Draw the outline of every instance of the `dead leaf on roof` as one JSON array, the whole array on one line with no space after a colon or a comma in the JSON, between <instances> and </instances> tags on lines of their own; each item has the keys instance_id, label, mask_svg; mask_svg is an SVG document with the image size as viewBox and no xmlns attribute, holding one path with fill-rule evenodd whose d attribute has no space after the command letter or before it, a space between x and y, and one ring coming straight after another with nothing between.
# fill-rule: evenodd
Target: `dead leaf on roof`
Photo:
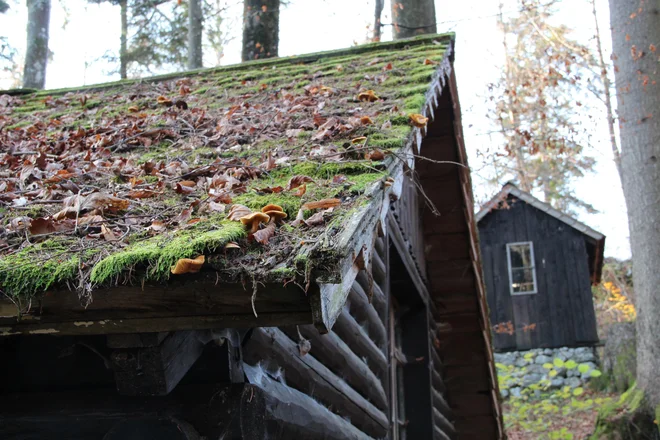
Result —
<instances>
[{"instance_id":1,"label":"dead leaf on roof","mask_svg":"<svg viewBox=\"0 0 660 440\"><path fill-rule=\"evenodd\" d=\"M314 181L311 177L303 175L298 175L291 177L287 185L287 190L291 190L296 188L306 183L310 182L314 182Z\"/></svg>"},{"instance_id":2,"label":"dead leaf on roof","mask_svg":"<svg viewBox=\"0 0 660 440\"><path fill-rule=\"evenodd\" d=\"M141 199L150 198L158 195L161 193L151 190L146 189L142 189L140 190L131 190L127 195L128 198L133 199Z\"/></svg>"},{"instance_id":3,"label":"dead leaf on roof","mask_svg":"<svg viewBox=\"0 0 660 440\"><path fill-rule=\"evenodd\" d=\"M101 233L106 241L112 242L117 240L117 238L113 231L107 226L104 224L102 225L101 226Z\"/></svg>"},{"instance_id":4,"label":"dead leaf on roof","mask_svg":"<svg viewBox=\"0 0 660 440\"><path fill-rule=\"evenodd\" d=\"M221 203L217 203L213 201L209 201L208 206L209 211L215 212L224 213L226 209L226 205Z\"/></svg>"},{"instance_id":5,"label":"dead leaf on roof","mask_svg":"<svg viewBox=\"0 0 660 440\"><path fill-rule=\"evenodd\" d=\"M195 183L193 182L192 181L193 185L192 186L184 185L185 182L177 182L175 186L175 192L179 194L190 194L194 192L195 190Z\"/></svg>"},{"instance_id":6,"label":"dead leaf on roof","mask_svg":"<svg viewBox=\"0 0 660 440\"><path fill-rule=\"evenodd\" d=\"M183 258L178 260L175 265L171 267L171 273L176 275L190 273L195 273L199 272L203 265L205 261L205 255L201 255L193 259Z\"/></svg>"},{"instance_id":7,"label":"dead leaf on roof","mask_svg":"<svg viewBox=\"0 0 660 440\"><path fill-rule=\"evenodd\" d=\"M227 218L232 221L240 221L240 218L244 217L248 215L252 212L249 208L243 205L238 204L234 204L230 209Z\"/></svg>"},{"instance_id":8,"label":"dead leaf on roof","mask_svg":"<svg viewBox=\"0 0 660 440\"><path fill-rule=\"evenodd\" d=\"M277 186L275 187L271 187L257 188L256 191L262 193L270 194L275 193L280 193L285 189L281 186Z\"/></svg>"},{"instance_id":9,"label":"dead leaf on roof","mask_svg":"<svg viewBox=\"0 0 660 440\"><path fill-rule=\"evenodd\" d=\"M294 196L301 197L306 193L306 184L303 184L299 186L297 190L294 194Z\"/></svg>"},{"instance_id":10,"label":"dead leaf on roof","mask_svg":"<svg viewBox=\"0 0 660 440\"><path fill-rule=\"evenodd\" d=\"M235 242L229 242L225 244L224 248L227 249L240 249L241 247Z\"/></svg>"},{"instance_id":11,"label":"dead leaf on roof","mask_svg":"<svg viewBox=\"0 0 660 440\"><path fill-rule=\"evenodd\" d=\"M323 209L335 207L339 206L342 202L336 198L329 198L311 202L308 202L302 205L301 209L306 210Z\"/></svg>"},{"instance_id":12,"label":"dead leaf on roof","mask_svg":"<svg viewBox=\"0 0 660 440\"><path fill-rule=\"evenodd\" d=\"M263 245L268 244L269 240L274 236L275 232L275 223L270 223L264 228L254 232L251 236L254 240Z\"/></svg>"},{"instance_id":13,"label":"dead leaf on roof","mask_svg":"<svg viewBox=\"0 0 660 440\"><path fill-rule=\"evenodd\" d=\"M317 226L321 225L325 223L323 213L324 215L324 211L319 211L314 214L304 221L309 227Z\"/></svg>"},{"instance_id":14,"label":"dead leaf on roof","mask_svg":"<svg viewBox=\"0 0 660 440\"><path fill-rule=\"evenodd\" d=\"M56 231L53 220L45 218L37 218L32 220L29 227L29 231L31 235L39 235L48 234L52 233Z\"/></svg>"},{"instance_id":15,"label":"dead leaf on roof","mask_svg":"<svg viewBox=\"0 0 660 440\"><path fill-rule=\"evenodd\" d=\"M333 178L332 183L333 185L337 185L342 184L347 180L347 177L344 175L335 175Z\"/></svg>"}]
</instances>

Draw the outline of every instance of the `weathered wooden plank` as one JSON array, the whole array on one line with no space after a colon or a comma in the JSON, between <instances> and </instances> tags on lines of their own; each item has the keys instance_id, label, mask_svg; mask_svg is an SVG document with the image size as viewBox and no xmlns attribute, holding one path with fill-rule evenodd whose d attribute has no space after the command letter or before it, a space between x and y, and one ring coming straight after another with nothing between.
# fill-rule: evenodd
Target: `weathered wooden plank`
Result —
<instances>
[{"instance_id":1,"label":"weathered wooden plank","mask_svg":"<svg viewBox=\"0 0 660 440\"><path fill-rule=\"evenodd\" d=\"M131 396L160 396L167 395L179 382L201 354L205 345L211 340L210 332L188 331L181 331L172 333L157 346L137 348L117 349L111 354L111 361L119 394Z\"/></svg>"},{"instance_id":2,"label":"weathered wooden plank","mask_svg":"<svg viewBox=\"0 0 660 440\"><path fill-rule=\"evenodd\" d=\"M441 393L433 387L432 392L432 396L433 406L439 410L447 419L451 419L453 414L451 409L449 405Z\"/></svg>"},{"instance_id":3,"label":"weathered wooden plank","mask_svg":"<svg viewBox=\"0 0 660 440\"><path fill-rule=\"evenodd\" d=\"M138 328L143 324L155 319L182 319L186 317L199 317L204 319L232 321L236 323L245 320L244 326L269 325L254 315L252 304L252 289L238 284L218 283L215 274L202 273L194 275L182 275L172 279L166 284L146 284L142 286L121 286L97 289L93 294L93 301L87 306L82 305L76 293L69 291L49 292L34 302L30 311L19 318L0 318L0 336L15 333L28 333L36 331L64 334L91 334L157 332L177 329L168 327L161 322L158 329L150 328ZM311 306L306 292L291 283L285 287L280 284L270 284L259 287L253 304L258 315L287 314L311 314ZM131 322L132 326L122 325L123 322Z\"/></svg>"},{"instance_id":4,"label":"weathered wooden plank","mask_svg":"<svg viewBox=\"0 0 660 440\"><path fill-rule=\"evenodd\" d=\"M368 333L374 342L384 351L386 346L387 336L385 327L374 307L369 304L366 293L359 283L354 283L350 292L347 303L351 314L355 317L358 322L366 327Z\"/></svg>"},{"instance_id":5,"label":"weathered wooden plank","mask_svg":"<svg viewBox=\"0 0 660 440\"><path fill-rule=\"evenodd\" d=\"M373 275L375 281L381 284L385 283L387 275L386 268L385 264L381 257L378 253L373 253L372 257L372 261Z\"/></svg>"},{"instance_id":6,"label":"weathered wooden plank","mask_svg":"<svg viewBox=\"0 0 660 440\"><path fill-rule=\"evenodd\" d=\"M322 363L338 376L343 378L350 386L372 402L375 406L384 411L387 407L387 399L381 381L357 355L333 332L322 335L311 325L294 327L284 327L280 329L292 339L298 338L297 332L300 331L303 337L311 341L311 349L310 354Z\"/></svg>"},{"instance_id":7,"label":"weathered wooden plank","mask_svg":"<svg viewBox=\"0 0 660 440\"><path fill-rule=\"evenodd\" d=\"M344 310L337 320L333 330L351 349L356 355L367 360L367 363L374 373L379 376L383 383L387 377L387 361L386 357L383 353L369 337L368 335L354 318L350 314L347 310Z\"/></svg>"},{"instance_id":8,"label":"weathered wooden plank","mask_svg":"<svg viewBox=\"0 0 660 440\"><path fill-rule=\"evenodd\" d=\"M451 440L451 438L444 432L443 432L441 428L434 424L433 429L433 440Z\"/></svg>"},{"instance_id":9,"label":"weathered wooden plank","mask_svg":"<svg viewBox=\"0 0 660 440\"><path fill-rule=\"evenodd\" d=\"M111 436L105 437L111 431L118 434L127 428L126 423L130 421L135 429L134 434L142 433L141 438L152 438L162 440L198 440L200 436L211 439L223 438L232 439L240 438L240 400L244 385L208 385L178 387L172 394L162 397L135 397L119 396L115 390L108 389L43 393L28 393L4 394L0 400L0 437L4 440L79 440L128 438ZM188 429L178 429L179 437L170 429L160 428L178 427L192 428L193 433ZM187 433L200 435L195 438Z\"/></svg>"},{"instance_id":10,"label":"weathered wooden plank","mask_svg":"<svg viewBox=\"0 0 660 440\"><path fill-rule=\"evenodd\" d=\"M246 386L241 399L241 431L245 440L259 440L275 438L288 439L323 440L370 440L369 436L359 430L347 421L333 413L308 396L300 392L272 379L266 374L260 373L253 375L259 380L251 380L251 385ZM249 378L251 373L245 371ZM256 367L245 367L248 369Z\"/></svg>"},{"instance_id":11,"label":"weathered wooden plank","mask_svg":"<svg viewBox=\"0 0 660 440\"><path fill-rule=\"evenodd\" d=\"M308 324L312 322L311 311L299 312L292 311L287 313L260 313L259 317L255 317L250 308L249 314L237 315L186 316L150 318L88 320L61 322L42 322L32 319L26 319L19 322L0 322L0 337L18 335L99 335L150 332L166 332L180 330L195 330L221 328L249 328L259 326L290 325Z\"/></svg>"},{"instance_id":12,"label":"weathered wooden plank","mask_svg":"<svg viewBox=\"0 0 660 440\"><path fill-rule=\"evenodd\" d=\"M448 438L452 439L456 438L456 432L454 427L452 423L442 414L434 406L433 411L433 419L435 426L439 427L442 432L446 434Z\"/></svg>"},{"instance_id":13,"label":"weathered wooden plank","mask_svg":"<svg viewBox=\"0 0 660 440\"><path fill-rule=\"evenodd\" d=\"M443 393L446 391L446 387L443 380L439 373L436 369L431 369L431 371L432 385L434 389L439 391L439 392Z\"/></svg>"},{"instance_id":14,"label":"weathered wooden plank","mask_svg":"<svg viewBox=\"0 0 660 440\"><path fill-rule=\"evenodd\" d=\"M168 336L169 332L159 332L155 333L137 333L123 334L107 335L107 344L109 348L117 349L120 348L137 348L152 347L160 345L163 340Z\"/></svg>"},{"instance_id":15,"label":"weathered wooden plank","mask_svg":"<svg viewBox=\"0 0 660 440\"><path fill-rule=\"evenodd\" d=\"M357 276L356 280L362 288L365 293L368 296L370 286L372 290L371 303L376 310L382 322L385 323L387 315L387 300L386 296L378 283L374 282L370 282L368 275L365 271L360 271Z\"/></svg>"},{"instance_id":16,"label":"weathered wooden plank","mask_svg":"<svg viewBox=\"0 0 660 440\"><path fill-rule=\"evenodd\" d=\"M287 384L303 392L327 406L334 412L343 417L347 417L359 429L374 437L383 437L389 428L388 420L384 413L378 409L311 355L301 355L296 344L281 331L275 328L255 328L243 349L244 360L251 365L261 364L263 367L275 370L281 368L284 372Z\"/></svg>"}]
</instances>

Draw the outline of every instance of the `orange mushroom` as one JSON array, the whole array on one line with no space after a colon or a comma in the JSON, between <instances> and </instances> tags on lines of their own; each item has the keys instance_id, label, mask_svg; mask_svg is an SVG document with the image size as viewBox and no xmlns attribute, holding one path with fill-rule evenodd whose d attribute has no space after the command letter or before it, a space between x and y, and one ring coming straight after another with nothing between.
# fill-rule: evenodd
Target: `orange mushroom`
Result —
<instances>
[{"instance_id":1,"label":"orange mushroom","mask_svg":"<svg viewBox=\"0 0 660 440\"><path fill-rule=\"evenodd\" d=\"M269 215L261 212L255 212L240 218L241 223L246 226L250 228L250 233L253 234L258 231L260 223L267 223L270 219Z\"/></svg>"},{"instance_id":2,"label":"orange mushroom","mask_svg":"<svg viewBox=\"0 0 660 440\"><path fill-rule=\"evenodd\" d=\"M269 211L276 211L283 212L283 208L281 206L274 204L269 204L267 205L261 209L262 210L260 211L265 213Z\"/></svg>"},{"instance_id":3,"label":"orange mushroom","mask_svg":"<svg viewBox=\"0 0 660 440\"><path fill-rule=\"evenodd\" d=\"M200 255L194 259L184 258L179 259L174 266L171 267L171 273L176 275L180 274L193 273L199 272L205 261L205 255Z\"/></svg>"}]
</instances>

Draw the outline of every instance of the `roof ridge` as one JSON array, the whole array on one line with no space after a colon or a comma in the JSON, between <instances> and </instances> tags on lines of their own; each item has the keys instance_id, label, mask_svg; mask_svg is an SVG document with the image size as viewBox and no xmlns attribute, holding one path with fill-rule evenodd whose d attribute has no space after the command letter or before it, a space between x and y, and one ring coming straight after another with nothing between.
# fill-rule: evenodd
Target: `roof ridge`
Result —
<instances>
[{"instance_id":1,"label":"roof ridge","mask_svg":"<svg viewBox=\"0 0 660 440\"><path fill-rule=\"evenodd\" d=\"M158 82L187 77L201 74L234 71L240 71L258 67L265 67L282 64L299 63L308 63L316 61L321 58L364 53L381 49L394 49L411 45L416 46L436 40L442 40L439 42L453 45L455 41L455 32L438 34L430 34L404 39L381 42L368 43L351 47L291 56L248 61L224 66L217 66L199 69L182 71L141 78L119 80L85 86L78 86L55 89L40 90L32 89L18 89L0 90L0 94L19 95L51 96L65 94L71 92L97 91L124 85L138 84L145 82Z\"/></svg>"},{"instance_id":2,"label":"roof ridge","mask_svg":"<svg viewBox=\"0 0 660 440\"><path fill-rule=\"evenodd\" d=\"M604 234L597 231L584 223L569 215L553 207L549 204L540 200L531 194L520 189L514 183L508 182L502 188L499 192L484 205L475 216L477 222L481 221L488 213L490 213L503 198L510 194L559 220L578 231L598 241L604 238Z\"/></svg>"}]
</instances>

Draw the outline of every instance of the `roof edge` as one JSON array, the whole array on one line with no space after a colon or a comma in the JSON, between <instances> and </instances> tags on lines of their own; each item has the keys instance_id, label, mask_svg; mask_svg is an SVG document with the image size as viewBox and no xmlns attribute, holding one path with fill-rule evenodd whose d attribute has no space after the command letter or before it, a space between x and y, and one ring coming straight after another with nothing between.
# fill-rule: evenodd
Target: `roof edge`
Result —
<instances>
[{"instance_id":1,"label":"roof edge","mask_svg":"<svg viewBox=\"0 0 660 440\"><path fill-rule=\"evenodd\" d=\"M499 202L505 197L510 194L522 200L540 210L552 216L587 236L597 241L603 240L605 235L595 230L587 225L568 215L554 208L550 205L542 201L530 194L521 190L511 183L506 183L500 191L484 205L475 216L476 221L479 222L496 207Z\"/></svg>"},{"instance_id":2,"label":"roof edge","mask_svg":"<svg viewBox=\"0 0 660 440\"><path fill-rule=\"evenodd\" d=\"M289 63L308 63L313 62L321 58L364 53L381 49L395 49L411 45L415 46L430 42L435 41L453 46L455 42L455 33L445 33L441 34L430 34L404 39L382 42L368 43L352 47L285 57L279 57L249 61L228 65L176 72L142 78L121 80L95 84L57 89L38 90L32 89L18 89L0 90L0 94L19 95L35 94L37 96L47 96L60 95L72 92L96 91L119 86L149 82L158 82L209 73L239 71L260 67L265 67Z\"/></svg>"}]
</instances>

